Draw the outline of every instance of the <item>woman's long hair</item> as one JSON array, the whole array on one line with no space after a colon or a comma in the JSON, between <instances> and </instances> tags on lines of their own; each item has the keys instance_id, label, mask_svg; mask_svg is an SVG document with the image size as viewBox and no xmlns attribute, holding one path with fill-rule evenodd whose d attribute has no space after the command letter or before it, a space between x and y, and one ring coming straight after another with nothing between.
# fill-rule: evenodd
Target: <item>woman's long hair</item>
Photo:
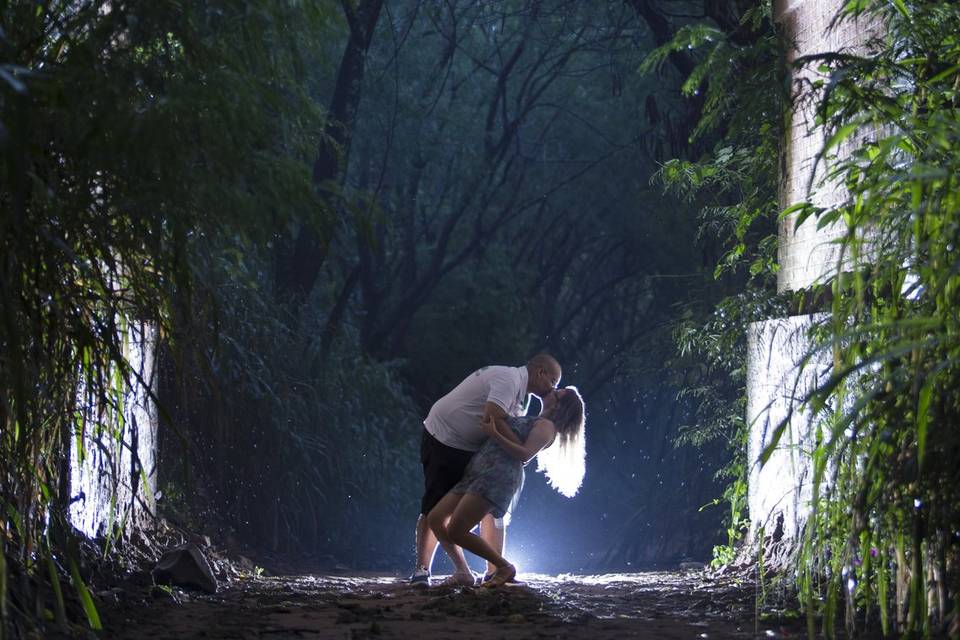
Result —
<instances>
[{"instance_id":1,"label":"woman's long hair","mask_svg":"<svg viewBox=\"0 0 960 640\"><path fill-rule=\"evenodd\" d=\"M557 429L557 436L551 446L540 451L537 457L537 470L544 472L550 486L566 497L573 497L581 486L585 472L585 409L582 397L576 387L570 386L564 388L573 393L564 393L543 417L550 419Z\"/></svg>"}]
</instances>

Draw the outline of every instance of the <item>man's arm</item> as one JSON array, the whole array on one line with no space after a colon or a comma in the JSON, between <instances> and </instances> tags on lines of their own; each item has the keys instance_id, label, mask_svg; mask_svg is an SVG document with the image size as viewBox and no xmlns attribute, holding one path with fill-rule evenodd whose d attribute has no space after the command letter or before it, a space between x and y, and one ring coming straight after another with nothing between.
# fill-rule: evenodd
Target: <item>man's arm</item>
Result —
<instances>
[{"instance_id":1,"label":"man's arm","mask_svg":"<svg viewBox=\"0 0 960 640\"><path fill-rule=\"evenodd\" d=\"M543 419L539 419L532 428L525 442L519 443L507 440L493 424L497 421L489 420L484 422L483 427L491 439L497 442L508 454L526 465L539 451L552 442L556 434L556 429L550 421Z\"/></svg>"},{"instance_id":2,"label":"man's arm","mask_svg":"<svg viewBox=\"0 0 960 640\"><path fill-rule=\"evenodd\" d=\"M505 410L494 402L486 401L485 406L484 415L482 420L492 420L498 432L508 440L516 444L521 444L520 440L510 427L506 423L507 414Z\"/></svg>"}]
</instances>

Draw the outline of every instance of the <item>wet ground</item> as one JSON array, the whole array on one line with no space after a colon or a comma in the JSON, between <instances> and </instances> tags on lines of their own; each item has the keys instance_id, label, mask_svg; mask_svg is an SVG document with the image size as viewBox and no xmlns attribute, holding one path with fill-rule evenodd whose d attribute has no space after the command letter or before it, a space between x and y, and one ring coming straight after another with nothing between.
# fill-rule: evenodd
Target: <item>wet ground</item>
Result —
<instances>
[{"instance_id":1,"label":"wet ground","mask_svg":"<svg viewBox=\"0 0 960 640\"><path fill-rule=\"evenodd\" d=\"M418 638L469 640L475 638L644 638L735 638L804 637L804 623L788 611L779 613L767 603L758 615L757 586L737 577L711 577L705 573L650 572L593 576L521 574L523 584L497 588L411 587L398 577L291 576L247 578L233 581L214 596L176 590L118 594L100 605L105 629L100 638L133 639L147 638L268 639L301 638Z\"/></svg>"}]
</instances>

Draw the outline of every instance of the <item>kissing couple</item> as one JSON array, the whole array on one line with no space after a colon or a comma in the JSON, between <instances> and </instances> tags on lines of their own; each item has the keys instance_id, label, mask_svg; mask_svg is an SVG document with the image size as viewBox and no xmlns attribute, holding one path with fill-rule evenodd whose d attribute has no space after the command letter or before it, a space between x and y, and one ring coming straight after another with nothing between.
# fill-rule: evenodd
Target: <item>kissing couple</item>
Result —
<instances>
[{"instance_id":1,"label":"kissing couple","mask_svg":"<svg viewBox=\"0 0 960 640\"><path fill-rule=\"evenodd\" d=\"M571 498L579 490L585 471L585 407L577 387L558 388L562 370L556 359L542 352L520 367L488 366L475 371L433 405L424 423L420 452L425 484L416 531L416 567L409 580L413 584L430 584L432 561L439 542L451 559L456 569L444 584L472 586L477 582L463 555L463 548L488 561L482 585L496 587L515 580L517 568L504 557L505 529L524 484L524 466L536 456L538 470L544 472L550 485L563 495ZM526 416L527 400L530 394L539 397L542 410L538 416ZM471 533L479 523L479 535Z\"/></svg>"}]
</instances>

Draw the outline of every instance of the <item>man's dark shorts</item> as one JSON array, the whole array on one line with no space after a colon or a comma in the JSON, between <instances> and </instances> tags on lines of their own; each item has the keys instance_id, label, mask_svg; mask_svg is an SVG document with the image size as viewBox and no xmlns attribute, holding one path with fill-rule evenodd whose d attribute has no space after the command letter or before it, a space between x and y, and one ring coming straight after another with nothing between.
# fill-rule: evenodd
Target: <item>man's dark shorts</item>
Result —
<instances>
[{"instance_id":1,"label":"man's dark shorts","mask_svg":"<svg viewBox=\"0 0 960 640\"><path fill-rule=\"evenodd\" d=\"M463 476L465 468L475 453L451 447L440 442L424 428L422 437L420 456L424 474L425 484L425 489L421 504L421 513L426 514L458 483Z\"/></svg>"}]
</instances>

